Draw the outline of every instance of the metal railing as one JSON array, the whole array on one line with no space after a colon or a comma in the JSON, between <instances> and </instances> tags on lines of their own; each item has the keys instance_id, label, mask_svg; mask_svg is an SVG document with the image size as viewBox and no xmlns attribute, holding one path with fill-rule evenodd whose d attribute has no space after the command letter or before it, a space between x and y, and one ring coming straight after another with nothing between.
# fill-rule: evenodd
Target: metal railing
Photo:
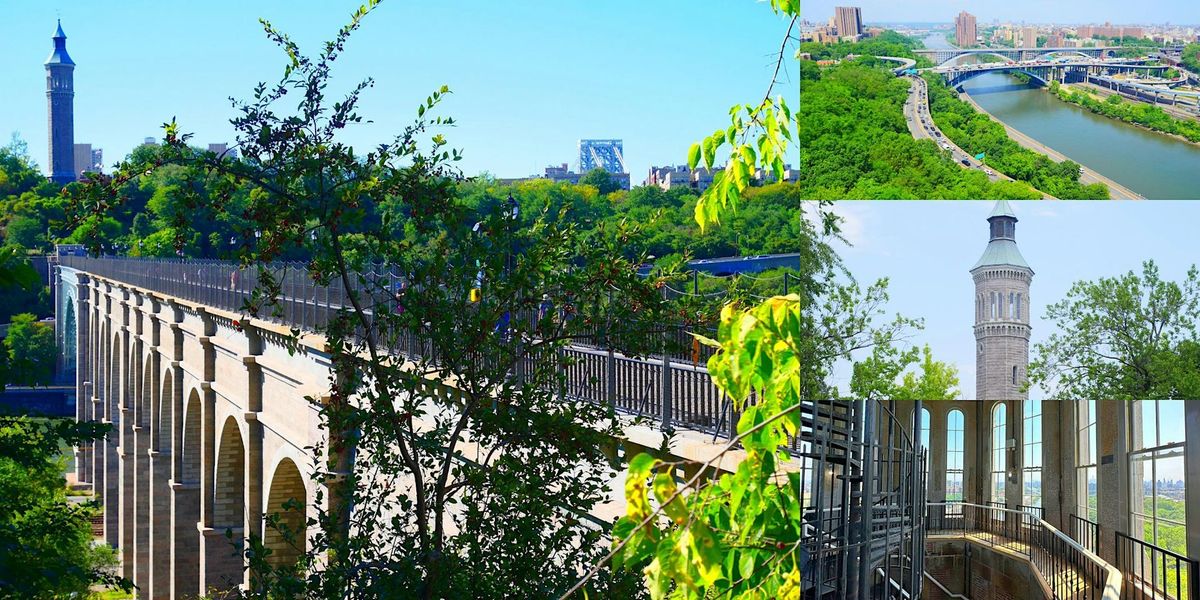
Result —
<instances>
[{"instance_id":1,"label":"metal railing","mask_svg":"<svg viewBox=\"0 0 1200 600\"><path fill-rule=\"evenodd\" d=\"M665 429L690 429L728 438L736 429L737 417L729 400L712 382L704 365L676 359L678 352L669 352L658 357L638 358L583 343L571 343L555 357L539 356L538 360L556 360L565 372L567 397L608 403L622 412L659 421ZM235 263L215 260L61 256L58 264L103 279L239 314L260 284L259 268L240 269ZM350 293L368 301L367 318L373 321L373 309L395 310L395 301L382 293L403 280L402 275L385 270L362 273L362 278L352 278L350 290L334 279L328 286L313 283L302 263L278 263L266 267L280 287L276 310L257 318L310 332L327 325L339 310L350 307ZM415 333L406 331L389 337L385 346L395 354L437 360L431 345ZM667 330L663 346L668 347L670 339L684 334ZM531 317L520 314L513 319L526 319ZM700 358L707 361L708 350Z\"/></svg>"},{"instance_id":2,"label":"metal railing","mask_svg":"<svg viewBox=\"0 0 1200 600\"><path fill-rule=\"evenodd\" d=\"M1074 514L1072 514L1070 520L1070 531L1071 537L1094 553L1098 553L1099 529L1099 524Z\"/></svg>"},{"instance_id":3,"label":"metal railing","mask_svg":"<svg viewBox=\"0 0 1200 600\"><path fill-rule=\"evenodd\" d=\"M1115 532L1117 566L1125 576L1124 589L1127 598L1154 600L1200 600L1200 582L1197 562L1177 553L1119 532Z\"/></svg>"},{"instance_id":4,"label":"metal railing","mask_svg":"<svg viewBox=\"0 0 1200 600\"><path fill-rule=\"evenodd\" d=\"M1032 514L1040 519L1045 519L1044 508L1039 506L1018 505L1018 510Z\"/></svg>"},{"instance_id":5,"label":"metal railing","mask_svg":"<svg viewBox=\"0 0 1200 600\"><path fill-rule=\"evenodd\" d=\"M1122 576L1120 571L1042 519L1028 512L984 505L965 503L930 503L927 508L926 526L928 534L949 533L969 535L972 541L1013 552L1028 559L1049 587L1052 598L1066 600L1121 600ZM963 516L950 516L947 506L960 504Z\"/></svg>"}]
</instances>

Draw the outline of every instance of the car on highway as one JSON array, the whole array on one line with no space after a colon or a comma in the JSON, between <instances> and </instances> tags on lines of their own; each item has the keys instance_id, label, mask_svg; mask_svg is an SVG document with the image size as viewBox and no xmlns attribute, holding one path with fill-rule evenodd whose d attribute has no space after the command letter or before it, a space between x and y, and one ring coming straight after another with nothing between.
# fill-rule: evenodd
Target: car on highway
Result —
<instances>
[{"instance_id":1,"label":"car on highway","mask_svg":"<svg viewBox=\"0 0 1200 600\"><path fill-rule=\"evenodd\" d=\"M986 174L990 176L994 176L995 172L990 169L986 168L983 169Z\"/></svg>"},{"instance_id":2,"label":"car on highway","mask_svg":"<svg viewBox=\"0 0 1200 600\"><path fill-rule=\"evenodd\" d=\"M942 143L942 147L947 150L951 150L951 146L947 143Z\"/></svg>"},{"instance_id":3,"label":"car on highway","mask_svg":"<svg viewBox=\"0 0 1200 600\"><path fill-rule=\"evenodd\" d=\"M960 161L963 165L968 166L970 166L971 162L967 159L961 159Z\"/></svg>"}]
</instances>

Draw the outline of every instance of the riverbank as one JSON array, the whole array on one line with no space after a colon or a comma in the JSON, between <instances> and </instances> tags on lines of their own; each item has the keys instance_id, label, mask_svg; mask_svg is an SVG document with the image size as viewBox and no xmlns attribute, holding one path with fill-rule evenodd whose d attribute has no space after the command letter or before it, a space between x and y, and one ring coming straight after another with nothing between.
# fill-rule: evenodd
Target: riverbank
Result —
<instances>
[{"instance_id":1,"label":"riverbank","mask_svg":"<svg viewBox=\"0 0 1200 600\"><path fill-rule=\"evenodd\" d=\"M1025 147L1012 139L1001 124L984 116L969 103L964 101L938 77L927 73L926 77L932 119L940 130L971 156L979 156L982 161L998 171L1012 175L1022 182L1047 194L1063 199L1108 199L1112 196L1108 187L1101 182L1089 183L1081 180L1078 166L1054 160L1046 155Z\"/></svg>"},{"instance_id":2,"label":"riverbank","mask_svg":"<svg viewBox=\"0 0 1200 600\"><path fill-rule=\"evenodd\" d=\"M1200 145L1200 122L1193 119L1182 119L1169 113L1161 107L1145 103L1127 100L1122 96L1110 90L1104 90L1110 93L1098 96L1089 88L1104 89L1090 84L1060 84L1053 82L1048 90L1053 95L1063 101L1086 109L1095 114L1119 120L1159 134L1167 135L1195 145Z\"/></svg>"},{"instance_id":3,"label":"riverbank","mask_svg":"<svg viewBox=\"0 0 1200 600\"><path fill-rule=\"evenodd\" d=\"M1019 131L993 116L975 101L969 94L964 92L958 96L969 104L978 112L1003 126L1010 139L1026 148L1042 154L1057 162L1062 162L1070 159L1063 154L1043 144ZM1094 183L1101 183L1109 189L1109 199L1144 199L1142 196L1114 181L1081 165L1081 171L1080 182L1089 184Z\"/></svg>"}]
</instances>

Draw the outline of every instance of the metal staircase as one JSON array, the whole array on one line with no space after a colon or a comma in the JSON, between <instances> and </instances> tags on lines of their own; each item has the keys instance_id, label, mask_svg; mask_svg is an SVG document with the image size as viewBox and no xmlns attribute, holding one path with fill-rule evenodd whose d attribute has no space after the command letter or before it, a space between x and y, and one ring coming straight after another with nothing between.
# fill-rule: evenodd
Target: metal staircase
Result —
<instances>
[{"instance_id":1,"label":"metal staircase","mask_svg":"<svg viewBox=\"0 0 1200 600\"><path fill-rule=\"evenodd\" d=\"M803 597L808 599L845 598L850 600L915 598L920 596L924 559L924 472L925 450L919 446L921 424L908 422L896 414L895 401L848 401L804 401L802 427L792 451L801 464L806 537L803 547ZM919 402L913 414L920 415Z\"/></svg>"}]
</instances>

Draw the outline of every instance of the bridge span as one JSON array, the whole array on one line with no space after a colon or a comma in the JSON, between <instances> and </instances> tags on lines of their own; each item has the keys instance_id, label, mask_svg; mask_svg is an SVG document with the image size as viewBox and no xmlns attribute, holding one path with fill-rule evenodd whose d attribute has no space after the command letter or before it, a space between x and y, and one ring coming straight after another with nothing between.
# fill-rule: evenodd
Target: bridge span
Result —
<instances>
[{"instance_id":1,"label":"bridge span","mask_svg":"<svg viewBox=\"0 0 1200 600\"><path fill-rule=\"evenodd\" d=\"M55 273L65 367L74 372L77 392L76 419L113 424L113 434L76 450L75 478L93 489L103 508L104 541L120 551L121 573L135 583L145 598L181 598L248 585L252 577L226 536L228 530L240 549L251 536L262 538L280 564L296 560L306 546L305 519L316 516L313 457L306 448L326 440L317 409L308 398L328 398L331 362L323 336L303 332L297 351L291 353L287 339L293 327L309 333L348 302L344 288L316 286L296 267L278 272L284 291L281 316L269 320L244 318L241 304L258 283L254 272L216 261L62 257ZM723 448L738 419L703 367L671 354L642 360L600 348L575 345L561 351L570 358L565 393L570 399L612 404L619 414L630 417L619 444L627 455L660 446L665 428L682 431L671 451L676 457L705 462ZM615 481L611 502L582 517L608 521L623 513L622 485ZM279 512L298 535L298 548L264 525L266 515ZM427 351L424 341L409 335L392 350L410 358ZM717 468L736 469L738 452ZM301 503L302 511L284 511L289 499Z\"/></svg>"}]
</instances>

